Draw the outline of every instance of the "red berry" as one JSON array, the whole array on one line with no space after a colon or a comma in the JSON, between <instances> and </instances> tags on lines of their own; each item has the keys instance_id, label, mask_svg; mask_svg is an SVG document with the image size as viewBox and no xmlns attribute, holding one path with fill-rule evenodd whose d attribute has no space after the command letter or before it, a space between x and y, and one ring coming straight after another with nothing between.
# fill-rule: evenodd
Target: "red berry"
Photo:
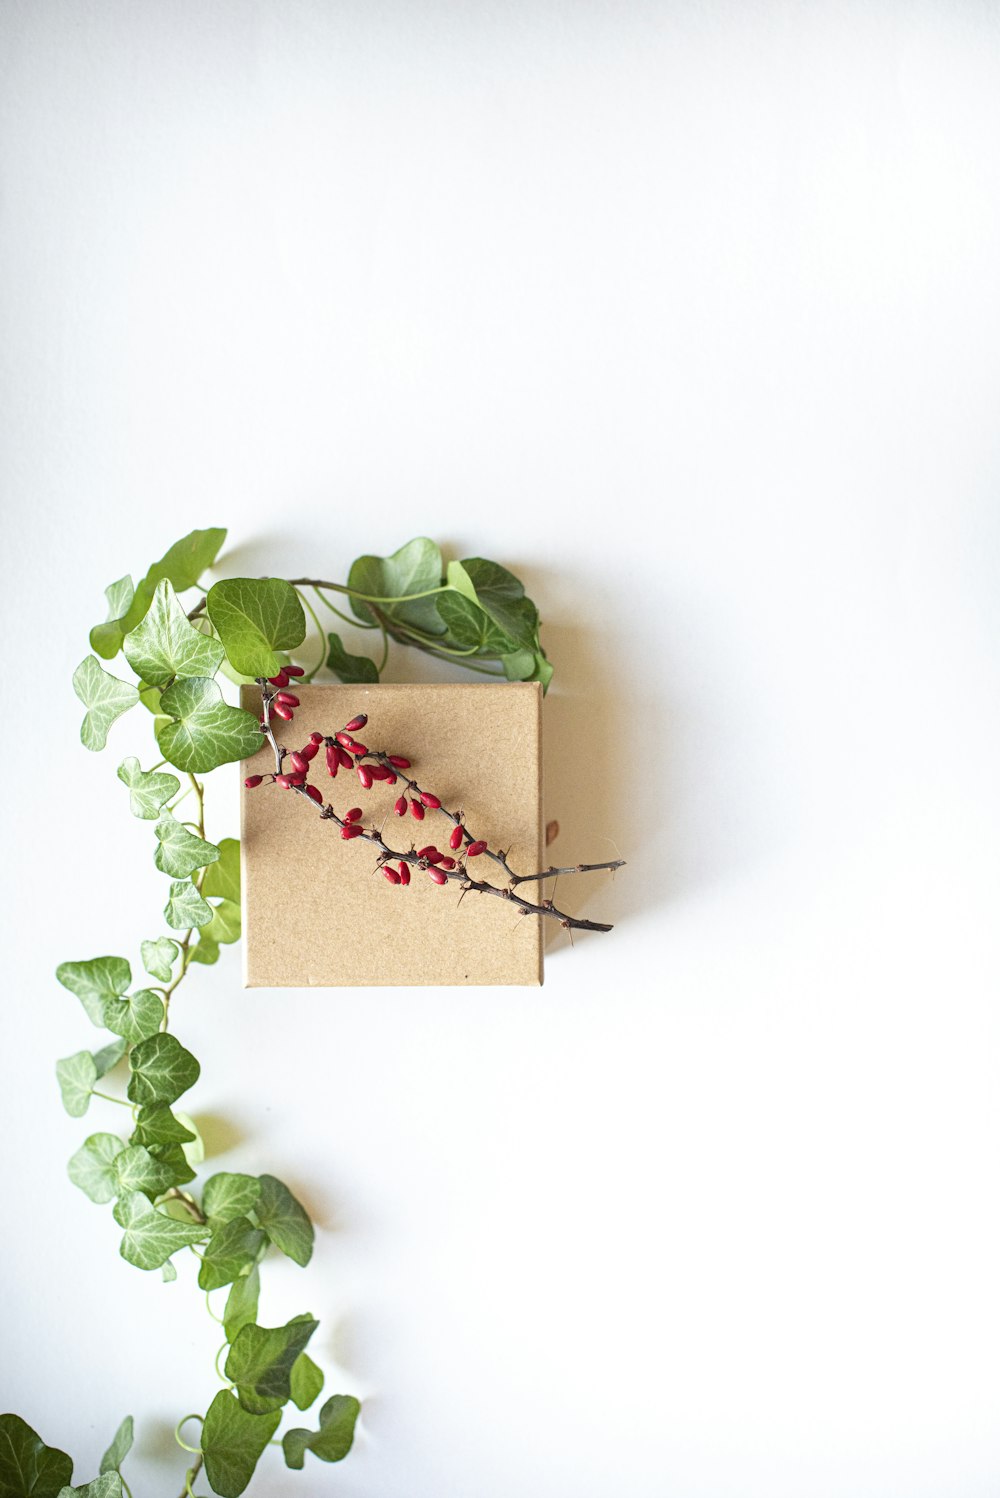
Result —
<instances>
[{"instance_id":1,"label":"red berry","mask_svg":"<svg viewBox=\"0 0 1000 1498\"><path fill-rule=\"evenodd\" d=\"M410 874L409 865L401 859L398 864L400 882L404 887L410 883Z\"/></svg>"},{"instance_id":2,"label":"red berry","mask_svg":"<svg viewBox=\"0 0 1000 1498\"><path fill-rule=\"evenodd\" d=\"M398 886L401 882L401 877L396 871L383 865L382 874L390 884Z\"/></svg>"},{"instance_id":3,"label":"red berry","mask_svg":"<svg viewBox=\"0 0 1000 1498\"><path fill-rule=\"evenodd\" d=\"M368 715L362 713L352 718L345 726L345 731L352 733L356 732L365 726L368 720Z\"/></svg>"},{"instance_id":4,"label":"red berry","mask_svg":"<svg viewBox=\"0 0 1000 1498\"><path fill-rule=\"evenodd\" d=\"M305 782L305 776L298 772L294 772L287 775L287 778L292 786L302 786Z\"/></svg>"},{"instance_id":5,"label":"red berry","mask_svg":"<svg viewBox=\"0 0 1000 1498\"><path fill-rule=\"evenodd\" d=\"M283 788L290 788L292 784L290 777L282 773L280 773L275 775L274 779L276 784Z\"/></svg>"},{"instance_id":6,"label":"red berry","mask_svg":"<svg viewBox=\"0 0 1000 1498\"><path fill-rule=\"evenodd\" d=\"M341 766L346 769L353 769L353 761L347 750L343 746L338 746L338 753Z\"/></svg>"},{"instance_id":7,"label":"red berry","mask_svg":"<svg viewBox=\"0 0 1000 1498\"><path fill-rule=\"evenodd\" d=\"M473 857L478 856L486 850L488 846L486 840L478 840L469 845L467 852L467 857Z\"/></svg>"},{"instance_id":8,"label":"red berry","mask_svg":"<svg viewBox=\"0 0 1000 1498\"><path fill-rule=\"evenodd\" d=\"M394 811L397 816L402 816L406 813L407 802L405 796L400 796L394 804Z\"/></svg>"},{"instance_id":9,"label":"red berry","mask_svg":"<svg viewBox=\"0 0 1000 1498\"><path fill-rule=\"evenodd\" d=\"M311 761L316 755L318 751L318 743L311 740L305 744L299 752L302 758L307 761Z\"/></svg>"},{"instance_id":10,"label":"red berry","mask_svg":"<svg viewBox=\"0 0 1000 1498\"><path fill-rule=\"evenodd\" d=\"M294 715L292 709L283 704L276 701L272 706L272 711L274 715L285 721L291 721Z\"/></svg>"},{"instance_id":11,"label":"red berry","mask_svg":"<svg viewBox=\"0 0 1000 1498\"><path fill-rule=\"evenodd\" d=\"M370 767L360 763L357 767L357 774L362 786L366 789L372 788L373 780L373 775Z\"/></svg>"},{"instance_id":12,"label":"red berry","mask_svg":"<svg viewBox=\"0 0 1000 1498\"><path fill-rule=\"evenodd\" d=\"M297 678L305 675L306 673L305 668L290 665L284 668L284 670L288 676Z\"/></svg>"},{"instance_id":13,"label":"red berry","mask_svg":"<svg viewBox=\"0 0 1000 1498\"><path fill-rule=\"evenodd\" d=\"M430 809L439 809L441 805L440 799L431 793L421 792L420 798L424 806Z\"/></svg>"},{"instance_id":14,"label":"red berry","mask_svg":"<svg viewBox=\"0 0 1000 1498\"><path fill-rule=\"evenodd\" d=\"M353 754L357 756L366 756L369 752L367 746L352 739L349 744L348 747Z\"/></svg>"},{"instance_id":15,"label":"red berry","mask_svg":"<svg viewBox=\"0 0 1000 1498\"><path fill-rule=\"evenodd\" d=\"M335 745L329 745L326 749L326 761L329 773L333 778L337 775L340 765L339 754Z\"/></svg>"},{"instance_id":16,"label":"red berry","mask_svg":"<svg viewBox=\"0 0 1000 1498\"><path fill-rule=\"evenodd\" d=\"M255 788L261 784L264 777L261 775L253 775L245 779L244 783L246 788L250 789Z\"/></svg>"},{"instance_id":17,"label":"red berry","mask_svg":"<svg viewBox=\"0 0 1000 1498\"><path fill-rule=\"evenodd\" d=\"M349 747L352 742L352 735L343 730L334 735L337 742L345 747Z\"/></svg>"},{"instance_id":18,"label":"red berry","mask_svg":"<svg viewBox=\"0 0 1000 1498\"><path fill-rule=\"evenodd\" d=\"M279 690L275 700L287 706L296 707L300 706L300 699L293 694Z\"/></svg>"},{"instance_id":19,"label":"red berry","mask_svg":"<svg viewBox=\"0 0 1000 1498\"><path fill-rule=\"evenodd\" d=\"M397 783L397 777L395 773L389 773L384 778L387 785L391 786Z\"/></svg>"},{"instance_id":20,"label":"red berry","mask_svg":"<svg viewBox=\"0 0 1000 1498\"><path fill-rule=\"evenodd\" d=\"M323 741L323 735L318 732L313 732L310 736L310 742L317 746L319 746Z\"/></svg>"},{"instance_id":21,"label":"red berry","mask_svg":"<svg viewBox=\"0 0 1000 1498\"><path fill-rule=\"evenodd\" d=\"M452 850L459 848L462 842L463 836L463 829L461 825L457 825L453 830L449 839L449 845Z\"/></svg>"},{"instance_id":22,"label":"red berry","mask_svg":"<svg viewBox=\"0 0 1000 1498\"><path fill-rule=\"evenodd\" d=\"M373 779L379 781L387 781L392 775L392 771L380 764L370 766Z\"/></svg>"},{"instance_id":23,"label":"red berry","mask_svg":"<svg viewBox=\"0 0 1000 1498\"><path fill-rule=\"evenodd\" d=\"M425 814L423 806L416 799L411 799L409 804L411 814L415 820L420 821L424 819Z\"/></svg>"},{"instance_id":24,"label":"red berry","mask_svg":"<svg viewBox=\"0 0 1000 1498\"><path fill-rule=\"evenodd\" d=\"M439 854L434 861L441 867L449 870L455 868L456 864L455 859L449 856Z\"/></svg>"},{"instance_id":25,"label":"red berry","mask_svg":"<svg viewBox=\"0 0 1000 1498\"><path fill-rule=\"evenodd\" d=\"M359 821L363 815L363 810L359 807L355 807L348 810L344 815L344 820L349 823Z\"/></svg>"},{"instance_id":26,"label":"red berry","mask_svg":"<svg viewBox=\"0 0 1000 1498\"><path fill-rule=\"evenodd\" d=\"M428 845L417 850L417 856L421 858L427 858L432 855L438 855L438 851L435 845ZM435 857L432 861L438 861Z\"/></svg>"},{"instance_id":27,"label":"red berry","mask_svg":"<svg viewBox=\"0 0 1000 1498\"><path fill-rule=\"evenodd\" d=\"M348 840L362 835L363 829L356 823L349 823L342 828L341 835L344 840Z\"/></svg>"},{"instance_id":28,"label":"red berry","mask_svg":"<svg viewBox=\"0 0 1000 1498\"><path fill-rule=\"evenodd\" d=\"M443 885L448 882L448 876L440 869L436 867L430 867L427 871L428 875L436 884Z\"/></svg>"},{"instance_id":29,"label":"red berry","mask_svg":"<svg viewBox=\"0 0 1000 1498\"><path fill-rule=\"evenodd\" d=\"M308 784L305 788L307 794L318 804L322 804L323 797L321 792L317 786Z\"/></svg>"},{"instance_id":30,"label":"red berry","mask_svg":"<svg viewBox=\"0 0 1000 1498\"><path fill-rule=\"evenodd\" d=\"M411 761L403 756L393 755L388 756L391 764L399 769L407 769L411 767Z\"/></svg>"},{"instance_id":31,"label":"red berry","mask_svg":"<svg viewBox=\"0 0 1000 1498\"><path fill-rule=\"evenodd\" d=\"M291 763L296 772L303 774L307 773L309 768L308 761L299 751L292 751L290 758Z\"/></svg>"},{"instance_id":32,"label":"red berry","mask_svg":"<svg viewBox=\"0 0 1000 1498\"><path fill-rule=\"evenodd\" d=\"M268 678L270 684L280 688L286 687L289 683L289 674L283 667L276 676Z\"/></svg>"}]
</instances>

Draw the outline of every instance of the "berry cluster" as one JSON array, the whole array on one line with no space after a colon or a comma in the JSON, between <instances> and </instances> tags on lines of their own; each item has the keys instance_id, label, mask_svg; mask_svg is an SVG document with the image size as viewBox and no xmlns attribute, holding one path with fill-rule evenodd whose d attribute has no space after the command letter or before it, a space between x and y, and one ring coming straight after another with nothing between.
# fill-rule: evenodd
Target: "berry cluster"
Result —
<instances>
[{"instance_id":1,"label":"berry cluster","mask_svg":"<svg viewBox=\"0 0 1000 1498\"><path fill-rule=\"evenodd\" d=\"M518 875L510 869L505 852L490 850L487 840L475 837L465 826L464 813L447 810L438 796L421 788L408 772L413 766L408 757L370 749L355 736L368 724L367 714L358 714L331 736L314 731L300 748L290 750L278 744L274 736L272 718L291 723L300 701L284 689L292 678L303 676L303 669L287 665L274 678L257 678L262 692L261 726L275 756L275 772L248 776L244 786L253 790L265 781L307 797L319 807L321 816L339 827L343 841L364 839L380 848L376 866L390 885L404 887L411 883L411 867L425 873L439 887L457 880L463 890L495 895L512 901L523 913L554 916L566 927L609 931L610 926L564 915L548 898L534 904L516 892L518 885L562 874L620 867L624 860ZM429 810L452 822L446 853L432 843L404 851L391 848L378 828L363 825L364 810L356 805L340 815L315 782L310 780L321 745L329 778L336 778L341 770L354 772L366 792L379 782L393 787L402 781L405 788L393 805L394 814L422 822ZM466 863L484 854L505 872L507 885L496 885L471 877Z\"/></svg>"}]
</instances>

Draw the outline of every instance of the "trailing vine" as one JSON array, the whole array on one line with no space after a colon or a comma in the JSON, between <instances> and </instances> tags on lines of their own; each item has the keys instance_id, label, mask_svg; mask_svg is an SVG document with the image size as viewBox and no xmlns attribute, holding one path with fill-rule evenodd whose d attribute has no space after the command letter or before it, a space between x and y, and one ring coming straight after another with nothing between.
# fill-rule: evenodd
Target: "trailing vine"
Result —
<instances>
[{"instance_id":1,"label":"trailing vine","mask_svg":"<svg viewBox=\"0 0 1000 1498\"><path fill-rule=\"evenodd\" d=\"M198 965L211 965L240 935L239 843L229 836L213 841L206 818L206 778L213 770L254 754L264 743L276 682L312 681L323 668L347 684L379 681L392 640L492 677L549 683L553 671L538 640L538 611L510 571L481 557L445 563L436 544L417 538L388 557L364 556L353 562L345 584L313 578L223 578L206 590L201 579L215 565L226 531L197 529L170 548L137 582L128 575L107 586L108 618L90 631L91 651L74 673L73 686L85 709L80 738L89 750L103 750L116 719L139 705L148 712L157 748L148 770L132 755L117 767L133 816L152 824L154 865L169 880L163 914L166 929L137 944L144 977L135 984L130 960L116 954L62 962L55 975L106 1038L97 1050L81 1050L57 1062L57 1078L66 1112L80 1119L95 1105L126 1124L87 1135L68 1162L69 1179L97 1205L110 1205L126 1262L173 1281L177 1255L194 1255L199 1286L226 1339L215 1361L222 1385L204 1413L186 1414L175 1425L178 1448L189 1454L180 1494L195 1498L201 1481L224 1498L244 1493L267 1446L280 1444L287 1467L301 1470L309 1453L322 1462L341 1461L351 1449L361 1405L351 1394L333 1393L307 1426L284 1420L290 1409L312 1409L325 1387L325 1376L306 1350L319 1323L305 1312L276 1327L259 1322L262 1267L275 1251L304 1268L312 1256L315 1229L304 1206L275 1175L220 1172L200 1178L205 1149L193 1119L176 1106L200 1078L200 1062L175 1034L176 995ZM17 1414L0 1415L0 1492L12 1498L132 1498L122 1467L134 1441L132 1417L123 1419L92 1480L74 1488L72 1458L46 1442ZM266 720L227 702L217 678L234 683L263 682ZM377 637L377 656L349 653L339 632L322 628L319 611ZM307 666L293 666L289 653L300 649ZM220 1315L210 1297L224 1293Z\"/></svg>"}]
</instances>

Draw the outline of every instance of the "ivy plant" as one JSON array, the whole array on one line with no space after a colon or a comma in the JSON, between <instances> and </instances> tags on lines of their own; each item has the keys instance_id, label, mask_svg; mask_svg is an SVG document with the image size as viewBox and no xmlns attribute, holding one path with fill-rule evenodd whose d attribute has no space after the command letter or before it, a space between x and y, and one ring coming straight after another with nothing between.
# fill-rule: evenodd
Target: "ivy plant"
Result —
<instances>
[{"instance_id":1,"label":"ivy plant","mask_svg":"<svg viewBox=\"0 0 1000 1498\"><path fill-rule=\"evenodd\" d=\"M326 671L344 683L378 682L394 641L491 677L549 683L553 671L539 642L539 613L512 572L480 557L446 561L434 541L416 537L388 557L362 556L351 565L346 580L221 577L206 588L206 571L225 572L218 560L226 530L193 530L135 581L127 574L106 587L107 617L90 631L90 651L73 674L73 688L85 709L80 736L86 749L103 751L119 717L136 708L147 711L155 748L148 757L125 756L116 768L131 815L150 824L149 854L165 879L161 929L137 941L139 977L126 955L101 955L61 962L55 975L101 1035L98 1044L57 1061L56 1076L66 1113L81 1119L100 1107L124 1121L117 1132L103 1116L67 1162L70 1181L96 1205L111 1208L125 1262L173 1282L179 1255L194 1255L198 1284L225 1339L215 1362L222 1385L203 1414L185 1415L175 1428L178 1445L190 1454L182 1489L196 1498L201 1483L223 1498L236 1498L246 1490L265 1451L278 1447L288 1469L341 1461L351 1449L361 1405L351 1394L333 1393L306 1426L300 1422L327 1386L325 1375L306 1350L319 1323L305 1312L276 1327L261 1319L261 1270L275 1253L305 1268L313 1255L314 1228L306 1207L285 1183L271 1173L203 1172L204 1144L183 1105L200 1078L200 1062L174 1032L174 996L198 964L211 965L240 935L239 843L235 838L208 836L204 776L259 750L263 740L258 716L227 701L228 684L277 675L296 651L305 682ZM74 1487L72 1460L16 1414L0 1415L0 1498L131 1498L122 1467L134 1441L132 1417L122 1420L93 1477ZM365 631L379 641L375 655L363 650ZM323 627L321 609L336 618L337 629ZM182 1433L197 1424L195 1445Z\"/></svg>"}]
</instances>

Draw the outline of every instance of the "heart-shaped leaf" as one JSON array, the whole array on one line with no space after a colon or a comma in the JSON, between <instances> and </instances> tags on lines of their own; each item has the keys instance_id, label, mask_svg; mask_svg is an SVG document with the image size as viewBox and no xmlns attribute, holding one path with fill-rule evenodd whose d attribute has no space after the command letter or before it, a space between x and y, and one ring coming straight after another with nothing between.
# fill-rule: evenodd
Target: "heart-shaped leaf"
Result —
<instances>
[{"instance_id":1,"label":"heart-shaped leaf","mask_svg":"<svg viewBox=\"0 0 1000 1498\"><path fill-rule=\"evenodd\" d=\"M213 919L213 910L190 881L176 881L171 884L169 898L164 910L164 914L167 924L173 929L181 931L206 925Z\"/></svg>"},{"instance_id":2,"label":"heart-shaped leaf","mask_svg":"<svg viewBox=\"0 0 1000 1498\"><path fill-rule=\"evenodd\" d=\"M170 1104L196 1082L200 1073L200 1066L196 1058L171 1033L157 1033L132 1048L129 1059L132 1074L127 1088L130 1101L143 1105L158 1103Z\"/></svg>"},{"instance_id":3,"label":"heart-shaped leaf","mask_svg":"<svg viewBox=\"0 0 1000 1498\"><path fill-rule=\"evenodd\" d=\"M115 1159L125 1148L124 1142L117 1136L109 1133L97 1133L88 1137L68 1162L67 1169L71 1181L95 1203L102 1204L111 1201L118 1193L118 1183L113 1167Z\"/></svg>"},{"instance_id":4,"label":"heart-shaped leaf","mask_svg":"<svg viewBox=\"0 0 1000 1498\"><path fill-rule=\"evenodd\" d=\"M294 1318L284 1326L277 1328L265 1328L255 1324L244 1325L232 1343L225 1365L225 1375L236 1385L240 1404L250 1413L260 1414L279 1409L290 1397L291 1368L318 1326L318 1322L309 1316L305 1315Z\"/></svg>"},{"instance_id":5,"label":"heart-shaped leaf","mask_svg":"<svg viewBox=\"0 0 1000 1498\"><path fill-rule=\"evenodd\" d=\"M214 862L219 858L219 849L213 844L191 832L176 819L172 813L164 812L154 830L159 846L156 851L154 862L159 870L176 879L187 878L198 869Z\"/></svg>"},{"instance_id":6,"label":"heart-shaped leaf","mask_svg":"<svg viewBox=\"0 0 1000 1498\"><path fill-rule=\"evenodd\" d=\"M140 1190L120 1197L114 1209L114 1218L125 1231L120 1246L121 1256L140 1269L149 1270L161 1267L171 1255L179 1249L203 1241L208 1235L208 1229L198 1224L189 1224L175 1220L153 1206Z\"/></svg>"},{"instance_id":7,"label":"heart-shaped leaf","mask_svg":"<svg viewBox=\"0 0 1000 1498\"><path fill-rule=\"evenodd\" d=\"M87 656L72 675L74 691L87 710L81 728L81 740L89 750L98 751L105 747L109 729L118 717L135 705L140 698L136 687L124 682L103 670L94 656Z\"/></svg>"},{"instance_id":8,"label":"heart-shaped leaf","mask_svg":"<svg viewBox=\"0 0 1000 1498\"><path fill-rule=\"evenodd\" d=\"M204 1252L198 1279L199 1286L206 1291L220 1288L247 1274L256 1262L260 1250L267 1241L263 1231L253 1225L246 1216L238 1216L216 1227Z\"/></svg>"},{"instance_id":9,"label":"heart-shaped leaf","mask_svg":"<svg viewBox=\"0 0 1000 1498\"><path fill-rule=\"evenodd\" d=\"M82 1051L57 1062L56 1071L63 1103L67 1113L73 1117L81 1117L87 1112L94 1084L97 1080L97 1071L93 1056L89 1051Z\"/></svg>"},{"instance_id":10,"label":"heart-shaped leaf","mask_svg":"<svg viewBox=\"0 0 1000 1498\"><path fill-rule=\"evenodd\" d=\"M59 1449L47 1446L30 1426L16 1414L2 1414L0 1418L0 1495L4 1498L57 1498L61 1490L72 1479L73 1465L71 1458Z\"/></svg>"},{"instance_id":11,"label":"heart-shaped leaf","mask_svg":"<svg viewBox=\"0 0 1000 1498\"><path fill-rule=\"evenodd\" d=\"M276 651L292 650L305 639L306 623L301 602L294 588L285 580L273 578L259 579L237 578L217 582L207 595L207 611L222 643L231 666L246 677L271 676L277 674L279 663Z\"/></svg>"},{"instance_id":12,"label":"heart-shaped leaf","mask_svg":"<svg viewBox=\"0 0 1000 1498\"><path fill-rule=\"evenodd\" d=\"M250 712L226 704L216 683L203 676L176 681L162 693L161 711L171 719L157 729L157 739L161 752L170 763L185 772L204 773L222 764L250 756L259 749L263 741L258 719Z\"/></svg>"},{"instance_id":13,"label":"heart-shaped leaf","mask_svg":"<svg viewBox=\"0 0 1000 1498\"><path fill-rule=\"evenodd\" d=\"M134 598L134 587L132 577L127 575L105 588L108 610L106 622L97 625L91 630L89 639L92 650L104 660L112 659L121 648L125 633L124 623Z\"/></svg>"},{"instance_id":14,"label":"heart-shaped leaf","mask_svg":"<svg viewBox=\"0 0 1000 1498\"><path fill-rule=\"evenodd\" d=\"M126 958L106 956L84 961L64 962L56 970L57 980L78 997L92 1023L99 1027L104 1027L104 1007L107 1000L124 994L131 983L131 970Z\"/></svg>"},{"instance_id":15,"label":"heart-shaped leaf","mask_svg":"<svg viewBox=\"0 0 1000 1498\"><path fill-rule=\"evenodd\" d=\"M124 638L125 656L136 675L149 685L162 687L177 677L213 677L225 654L222 644L192 627L168 579L163 579L157 585L148 611L140 624Z\"/></svg>"},{"instance_id":16,"label":"heart-shaped leaf","mask_svg":"<svg viewBox=\"0 0 1000 1498\"><path fill-rule=\"evenodd\" d=\"M223 1498L239 1498L249 1484L259 1460L280 1422L280 1412L257 1415L247 1413L229 1390L221 1390L216 1395L208 1409L200 1436L206 1475L212 1490Z\"/></svg>"},{"instance_id":17,"label":"heart-shaped leaf","mask_svg":"<svg viewBox=\"0 0 1000 1498\"><path fill-rule=\"evenodd\" d=\"M356 656L347 653L338 634L331 632L328 636L329 648L326 665L344 684L377 683L379 679L378 669L374 661L365 656Z\"/></svg>"},{"instance_id":18,"label":"heart-shaped leaf","mask_svg":"<svg viewBox=\"0 0 1000 1498\"><path fill-rule=\"evenodd\" d=\"M410 626L428 635L442 635L444 629L436 608L436 596L417 596L437 593L442 587L443 563L440 550L433 541L422 537L409 541L389 557L362 556L352 564L348 578L348 588L365 598L351 597L351 607L357 618L370 622L381 616L389 625Z\"/></svg>"},{"instance_id":19,"label":"heart-shaped leaf","mask_svg":"<svg viewBox=\"0 0 1000 1498\"><path fill-rule=\"evenodd\" d=\"M304 1267L309 1261L313 1252L314 1232L311 1220L303 1207L282 1182L271 1175L266 1174L259 1176L260 1194L254 1208L256 1218L272 1243L295 1262Z\"/></svg>"},{"instance_id":20,"label":"heart-shaped leaf","mask_svg":"<svg viewBox=\"0 0 1000 1498\"><path fill-rule=\"evenodd\" d=\"M139 818L150 820L158 817L163 806L179 791L180 783L176 776L164 773L142 771L138 759L132 756L123 760L117 771L118 778L130 789L130 809L133 815Z\"/></svg>"},{"instance_id":21,"label":"heart-shaped leaf","mask_svg":"<svg viewBox=\"0 0 1000 1498\"><path fill-rule=\"evenodd\" d=\"M214 1227L247 1214L255 1207L261 1191L260 1180L256 1177L241 1173L219 1172L208 1179L205 1184L202 1197L202 1209Z\"/></svg>"},{"instance_id":22,"label":"heart-shaped leaf","mask_svg":"<svg viewBox=\"0 0 1000 1498\"><path fill-rule=\"evenodd\" d=\"M291 1429L284 1434L282 1443L287 1467L297 1470L303 1468L307 1449L324 1462L334 1462L343 1459L351 1449L356 1424L360 1411L360 1402L352 1396L334 1395L320 1408L319 1429L313 1432L300 1428Z\"/></svg>"},{"instance_id":23,"label":"heart-shaped leaf","mask_svg":"<svg viewBox=\"0 0 1000 1498\"><path fill-rule=\"evenodd\" d=\"M172 972L172 965L180 951L176 942L164 937L159 937L154 940L141 942L142 961L147 973L165 983L169 983Z\"/></svg>"},{"instance_id":24,"label":"heart-shaped leaf","mask_svg":"<svg viewBox=\"0 0 1000 1498\"><path fill-rule=\"evenodd\" d=\"M105 1002L102 1021L106 1027L132 1045L139 1043L159 1031L163 1018L164 1011L163 1002L159 994L150 989L141 989L120 999L112 998Z\"/></svg>"}]
</instances>

